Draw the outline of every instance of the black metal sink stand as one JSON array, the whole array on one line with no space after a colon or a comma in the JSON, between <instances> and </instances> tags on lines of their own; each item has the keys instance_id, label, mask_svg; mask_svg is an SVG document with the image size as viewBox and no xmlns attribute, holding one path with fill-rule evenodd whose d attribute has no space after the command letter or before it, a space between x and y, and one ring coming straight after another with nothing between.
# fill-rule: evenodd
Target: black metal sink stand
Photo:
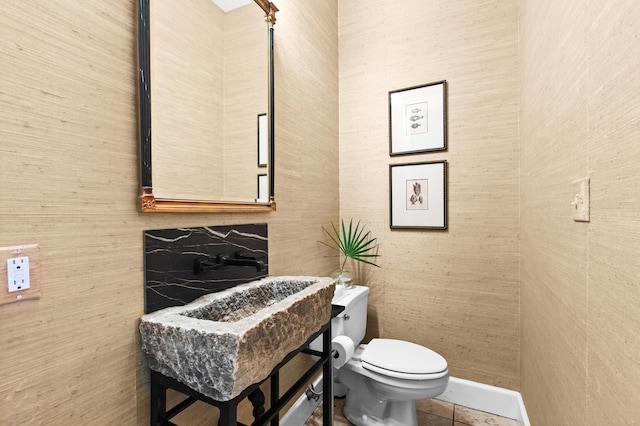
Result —
<instances>
[{"instance_id":1,"label":"black metal sink stand","mask_svg":"<svg viewBox=\"0 0 640 426\"><path fill-rule=\"evenodd\" d=\"M152 370L150 372L151 396L151 426L176 426L169 420L198 400L219 407L220 413L219 426L248 426L237 422L237 405L247 397L252 404L254 421L251 426L279 425L279 413L282 409L313 377L322 367L323 375L323 426L331 426L333 417L332 382L331 327L330 321L308 339L306 343L286 356L262 382L251 385L236 397L228 401L218 401L208 397L196 391L177 380ZM306 353L320 357L281 397L279 386L279 370L300 352ZM187 396L187 398L168 411L166 405L166 389L173 389ZM259 386L270 379L270 393L272 397L269 410L264 409L265 397ZM322 352L309 349L309 344L322 333L323 347Z\"/></svg>"}]
</instances>

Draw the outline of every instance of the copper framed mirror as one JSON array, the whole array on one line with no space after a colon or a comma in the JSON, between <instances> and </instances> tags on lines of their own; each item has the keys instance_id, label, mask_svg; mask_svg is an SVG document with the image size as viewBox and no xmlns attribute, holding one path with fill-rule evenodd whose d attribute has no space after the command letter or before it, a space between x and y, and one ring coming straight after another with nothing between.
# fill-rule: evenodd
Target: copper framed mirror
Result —
<instances>
[{"instance_id":1,"label":"copper framed mirror","mask_svg":"<svg viewBox=\"0 0 640 426\"><path fill-rule=\"evenodd\" d=\"M215 0L220 6L209 0L187 0L176 3L170 0L138 0L139 125L141 194L140 203L142 212L266 212L275 210L274 183L274 61L273 34L277 7L267 0L232 1L232 8L226 8L223 0Z\"/></svg>"}]
</instances>

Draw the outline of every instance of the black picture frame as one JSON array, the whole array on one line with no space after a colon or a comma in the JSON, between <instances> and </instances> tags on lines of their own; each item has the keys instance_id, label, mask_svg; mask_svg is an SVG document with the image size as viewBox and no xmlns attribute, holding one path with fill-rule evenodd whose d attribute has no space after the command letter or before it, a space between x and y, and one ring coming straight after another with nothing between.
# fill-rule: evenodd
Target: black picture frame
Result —
<instances>
[{"instance_id":1,"label":"black picture frame","mask_svg":"<svg viewBox=\"0 0 640 426\"><path fill-rule=\"evenodd\" d=\"M395 90L389 92L389 142L390 156L403 155L439 151L445 151L447 147L447 89L446 80Z\"/></svg>"},{"instance_id":2,"label":"black picture frame","mask_svg":"<svg viewBox=\"0 0 640 426\"><path fill-rule=\"evenodd\" d=\"M408 163L398 164L391 164L389 167L390 229L418 229L447 230L447 160L441 161Z\"/></svg>"}]
</instances>

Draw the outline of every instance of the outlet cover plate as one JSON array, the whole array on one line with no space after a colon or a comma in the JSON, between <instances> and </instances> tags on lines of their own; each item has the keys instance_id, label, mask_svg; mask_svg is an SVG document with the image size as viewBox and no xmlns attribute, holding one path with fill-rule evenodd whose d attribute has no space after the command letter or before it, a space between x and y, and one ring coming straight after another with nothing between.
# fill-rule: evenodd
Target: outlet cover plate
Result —
<instances>
[{"instance_id":1,"label":"outlet cover plate","mask_svg":"<svg viewBox=\"0 0 640 426\"><path fill-rule=\"evenodd\" d=\"M9 259L28 257L29 261L29 288L10 292L7 284L0 286L0 305L20 301L34 299L39 299L41 295L40 290L40 276L41 272L40 263L40 252L39 245L34 244L26 245L4 247L0 247L0 276L4 277L8 277L8 272L7 267Z\"/></svg>"}]
</instances>

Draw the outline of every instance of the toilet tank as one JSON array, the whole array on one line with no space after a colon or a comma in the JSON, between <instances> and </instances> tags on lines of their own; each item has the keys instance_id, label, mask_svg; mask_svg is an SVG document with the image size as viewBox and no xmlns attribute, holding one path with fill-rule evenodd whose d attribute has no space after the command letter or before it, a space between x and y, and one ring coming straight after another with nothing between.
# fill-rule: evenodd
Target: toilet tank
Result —
<instances>
[{"instance_id":1,"label":"toilet tank","mask_svg":"<svg viewBox=\"0 0 640 426\"><path fill-rule=\"evenodd\" d=\"M366 331L367 315L367 309L369 288L365 286L354 286L351 288L338 287L332 300L333 305L345 306L345 310L332 320L332 334L334 337L338 335L346 335L352 339L355 347L362 342Z\"/></svg>"}]
</instances>

